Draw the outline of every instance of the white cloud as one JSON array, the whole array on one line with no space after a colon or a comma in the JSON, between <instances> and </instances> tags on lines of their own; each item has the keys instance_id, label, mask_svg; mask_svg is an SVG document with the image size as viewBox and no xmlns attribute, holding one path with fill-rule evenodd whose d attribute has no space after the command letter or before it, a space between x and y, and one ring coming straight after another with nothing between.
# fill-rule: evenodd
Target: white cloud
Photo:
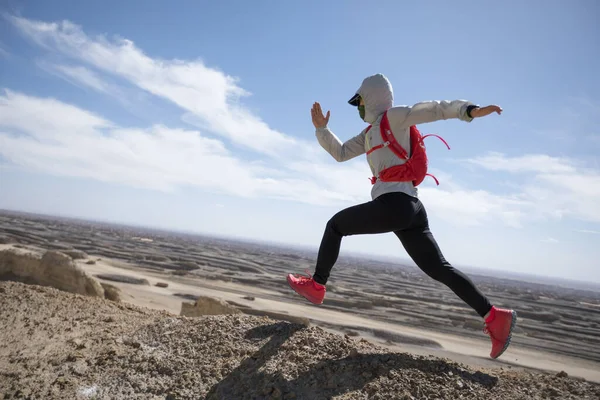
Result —
<instances>
[{"instance_id":1,"label":"white cloud","mask_svg":"<svg viewBox=\"0 0 600 400\"><path fill-rule=\"evenodd\" d=\"M367 166L358 167L359 161L351 161L342 166L332 162L318 145L299 140L271 129L268 125L240 104L239 99L249 93L237 85L237 80L216 69L205 66L201 61L159 60L148 57L129 40L121 39L111 41L103 37L90 38L77 26L67 21L59 23L47 23L11 16L11 21L24 35L45 48L62 53L78 61L85 62L97 69L124 79L155 95L173 102L185 111L184 120L208 132L223 135L236 144L242 144L270 157L270 161L253 162L253 168L258 174L260 166L278 164L275 168L267 168L269 174L262 184L263 190L277 197L291 195L280 193L284 188L300 199L318 203L318 198L328 198L333 201L344 202L366 199L369 191ZM46 63L46 68L102 92L108 91L106 82L88 68L80 66L52 65L50 69ZM302 190L309 186L313 194L309 196ZM359 178L352 175L355 170L361 171ZM284 171L279 167L285 162Z\"/></svg>"},{"instance_id":2,"label":"white cloud","mask_svg":"<svg viewBox=\"0 0 600 400\"><path fill-rule=\"evenodd\" d=\"M40 62L39 66L49 72L57 75L65 79L69 82L76 85L90 88L103 93L116 93L117 88L107 83L103 80L94 72L86 67L80 66L59 65Z\"/></svg>"},{"instance_id":3,"label":"white cloud","mask_svg":"<svg viewBox=\"0 0 600 400\"><path fill-rule=\"evenodd\" d=\"M536 207L529 211L533 217L541 215L554 218L573 217L588 221L600 222L600 169L595 166L586 165L581 161L563 157L556 157L540 154L534 154L512 157L499 153L492 153L486 156L474 158L468 161L488 170L507 172L521 178L526 182L521 185L521 196Z\"/></svg>"},{"instance_id":4,"label":"white cloud","mask_svg":"<svg viewBox=\"0 0 600 400\"><path fill-rule=\"evenodd\" d=\"M576 167L571 164L571 159L553 157L543 154L528 154L516 157L506 157L503 153L491 152L484 156L472 158L467 160L469 163L477 165L489 170L496 171L503 171L515 173L527 172L548 173L572 173L576 171Z\"/></svg>"},{"instance_id":5,"label":"white cloud","mask_svg":"<svg viewBox=\"0 0 600 400\"><path fill-rule=\"evenodd\" d=\"M319 173L318 169L303 176L274 166L268 166L245 161L231 153L221 141L204 137L197 131L173 129L158 125L143 129L120 127L97 115L54 99L33 97L11 91L6 91L0 100L0 154L17 165L52 174L83 177L159 190L172 190L178 186L192 185L224 193L245 197L263 196L316 204L337 204L341 202L355 200L351 196L343 195L312 180L313 175Z\"/></svg>"},{"instance_id":6,"label":"white cloud","mask_svg":"<svg viewBox=\"0 0 600 400\"><path fill-rule=\"evenodd\" d=\"M444 181L444 188L436 187L424 187L419 190L421 199L423 200L427 210L433 212L436 217L457 225L477 226L485 223L498 222L506 226L517 228L522 226L521 222L526 216L528 209L532 207L531 203L516 196L496 194L481 190L471 190L457 186L446 188L448 182L447 177Z\"/></svg>"},{"instance_id":7,"label":"white cloud","mask_svg":"<svg viewBox=\"0 0 600 400\"><path fill-rule=\"evenodd\" d=\"M600 234L600 231L591 230L581 229L579 230L574 230L575 232L587 234Z\"/></svg>"},{"instance_id":8,"label":"white cloud","mask_svg":"<svg viewBox=\"0 0 600 400\"><path fill-rule=\"evenodd\" d=\"M12 127L18 131L48 142L56 140L67 140L78 137L78 133L85 135L112 126L112 123L92 113L54 99L40 99L7 90L0 98L0 125Z\"/></svg>"},{"instance_id":9,"label":"white cloud","mask_svg":"<svg viewBox=\"0 0 600 400\"><path fill-rule=\"evenodd\" d=\"M207 67L202 61L162 60L151 58L138 49L132 41L125 39L109 40L102 36L91 38L86 35L80 27L68 21L57 23L48 23L17 17L9 17L13 24L28 38L48 49L59 52L72 58L89 64L107 73L118 76L149 92L172 102L190 113L186 120L196 124L200 127L210 129L212 133L220 134L258 152L276 157L302 145L295 139L272 129L263 121L240 104L240 98L250 94L238 85L238 79L228 75L214 68Z\"/></svg>"}]
</instances>

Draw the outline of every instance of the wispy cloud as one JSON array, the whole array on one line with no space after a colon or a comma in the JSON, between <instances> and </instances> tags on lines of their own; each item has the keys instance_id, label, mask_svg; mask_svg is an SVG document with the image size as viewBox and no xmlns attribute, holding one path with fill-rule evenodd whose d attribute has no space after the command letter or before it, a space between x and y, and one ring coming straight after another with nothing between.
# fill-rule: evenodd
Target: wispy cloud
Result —
<instances>
[{"instance_id":1,"label":"wispy cloud","mask_svg":"<svg viewBox=\"0 0 600 400\"><path fill-rule=\"evenodd\" d=\"M38 62L38 65L43 69L65 79L69 82L75 85L91 88L102 93L112 93L116 94L118 91L117 87L109 84L102 79L94 72L88 68L79 65L75 66L66 65L52 64L45 62Z\"/></svg>"},{"instance_id":2,"label":"wispy cloud","mask_svg":"<svg viewBox=\"0 0 600 400\"><path fill-rule=\"evenodd\" d=\"M510 196L496 194L481 190L472 190L466 189L451 190L428 187L420 189L420 196L428 207L438 217L454 224L474 226L492 222L515 228L521 228L523 219L526 219L526 210L531 207L527 202Z\"/></svg>"},{"instance_id":3,"label":"wispy cloud","mask_svg":"<svg viewBox=\"0 0 600 400\"><path fill-rule=\"evenodd\" d=\"M531 211L533 215L543 215L558 218L569 216L600 223L600 170L594 165L586 164L579 160L563 157L557 157L541 154L533 154L510 157L500 153L493 153L468 160L468 162L492 171L499 171L511 173L516 177L520 174L526 177L525 182L521 187L521 196L536 206Z\"/></svg>"},{"instance_id":4,"label":"wispy cloud","mask_svg":"<svg viewBox=\"0 0 600 400\"><path fill-rule=\"evenodd\" d=\"M146 55L130 40L119 38L112 40L102 36L92 38L86 35L80 27L68 21L57 23L49 23L30 20L19 17L10 17L10 21L28 38L43 47L61 53L79 61L84 62L107 73L123 78L142 89L172 102L191 114L187 120L233 140L258 152L268 154L275 157L283 153L288 156L290 150L302 146L294 138L272 129L267 124L241 104L240 99L251 94L238 85L239 79L207 66L201 61L164 60L154 59Z\"/></svg>"},{"instance_id":5,"label":"wispy cloud","mask_svg":"<svg viewBox=\"0 0 600 400\"><path fill-rule=\"evenodd\" d=\"M1 40L0 42L0 58L9 58L11 55L6 46ZM1 19L1 15L0 17Z\"/></svg>"},{"instance_id":6,"label":"wispy cloud","mask_svg":"<svg viewBox=\"0 0 600 400\"><path fill-rule=\"evenodd\" d=\"M600 234L600 231L592 230L583 229L579 229L577 230L573 230L576 232L586 234L592 234L597 235L595 234Z\"/></svg>"},{"instance_id":7,"label":"wispy cloud","mask_svg":"<svg viewBox=\"0 0 600 400\"><path fill-rule=\"evenodd\" d=\"M330 204L355 200L351 195L338 193L311 180L312 174L301 177L274 166L270 167L246 162L230 152L221 141L202 136L198 131L173 129L160 125L143 128L128 128L119 126L95 114L50 98L38 98L11 91L6 91L0 100L0 154L17 165L52 174L83 177L159 190L172 190L181 186L192 185L223 193L247 197L259 196L280 198L317 204ZM346 181L353 179L344 175Z\"/></svg>"},{"instance_id":8,"label":"wispy cloud","mask_svg":"<svg viewBox=\"0 0 600 400\"><path fill-rule=\"evenodd\" d=\"M495 152L491 152L486 155L469 159L465 161L493 171L502 171L514 173L530 172L541 173L572 173L576 171L576 167L571 165L572 161L566 158L553 157L545 154L529 154L513 157L506 157L503 153Z\"/></svg>"},{"instance_id":9,"label":"wispy cloud","mask_svg":"<svg viewBox=\"0 0 600 400\"><path fill-rule=\"evenodd\" d=\"M107 75L82 65L58 64L40 59L36 61L37 66L45 71L62 79L84 90L91 89L103 95L110 96L113 100L117 102L131 114L137 116L140 120L154 122L156 116L162 114L164 108L161 101L157 104L153 101L157 98L151 94L131 85L120 85L113 82Z\"/></svg>"},{"instance_id":10,"label":"wispy cloud","mask_svg":"<svg viewBox=\"0 0 600 400\"><path fill-rule=\"evenodd\" d=\"M80 27L67 21L56 23L48 23L10 16L10 21L25 36L44 48L67 56L73 60L84 63L104 73L118 77L154 95L172 102L185 111L184 120L202 129L204 134L216 134L238 145L244 145L257 153L260 158L254 159L246 155L236 155L240 162L250 165L257 174L265 177L261 186L270 190L275 197L294 198L310 202L322 202L327 199L343 202L366 198L368 194L368 168L357 160L340 165L332 161L318 145L297 139L272 129L263 121L242 105L240 100L250 94L238 85L238 79L230 76L215 68L207 67L202 61L168 60L153 59L146 55L127 39L110 40L102 36L92 38L86 35ZM87 67L52 65L53 71L100 91L106 91L107 83Z\"/></svg>"}]
</instances>

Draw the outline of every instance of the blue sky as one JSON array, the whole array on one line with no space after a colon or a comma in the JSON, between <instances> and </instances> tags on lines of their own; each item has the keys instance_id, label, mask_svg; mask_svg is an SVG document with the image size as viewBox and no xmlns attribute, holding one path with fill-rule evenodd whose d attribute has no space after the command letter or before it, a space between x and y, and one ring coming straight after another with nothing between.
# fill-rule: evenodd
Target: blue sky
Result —
<instances>
[{"instance_id":1,"label":"blue sky","mask_svg":"<svg viewBox=\"0 0 600 400\"><path fill-rule=\"evenodd\" d=\"M393 82L396 106L425 100L466 99L482 105L499 104L505 111L468 124L455 119L420 126L422 132L440 134L450 143L451 151L433 140L428 146L431 170L440 180L440 186L427 179L419 191L427 208L434 233L447 258L458 267L462 265L600 282L600 79L600 29L596 20L600 7L596 1L520 1L486 2L471 6L440 1L426 2L292 2L106 1L6 1L0 9L0 208L57 214L317 247L327 220L339 209L370 199L369 169L364 157L337 164L316 142L309 110L315 100L332 112L330 128L344 141L365 128L355 109L346 103L366 76L381 72ZM408 258L393 234L344 238L342 250Z\"/></svg>"}]
</instances>

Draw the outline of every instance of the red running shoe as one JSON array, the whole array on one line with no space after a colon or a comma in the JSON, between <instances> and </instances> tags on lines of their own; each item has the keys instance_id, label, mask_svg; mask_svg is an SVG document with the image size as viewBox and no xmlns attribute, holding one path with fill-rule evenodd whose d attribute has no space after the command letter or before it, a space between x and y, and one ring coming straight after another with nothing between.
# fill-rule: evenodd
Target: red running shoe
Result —
<instances>
[{"instance_id":1,"label":"red running shoe","mask_svg":"<svg viewBox=\"0 0 600 400\"><path fill-rule=\"evenodd\" d=\"M315 282L309 272L307 271L308 276L305 276L291 273L287 275L287 281L291 288L295 290L295 292L304 297L312 303L315 304L322 304L326 291L325 286Z\"/></svg>"},{"instance_id":2,"label":"red running shoe","mask_svg":"<svg viewBox=\"0 0 600 400\"><path fill-rule=\"evenodd\" d=\"M511 340L512 330L516 324L517 314L514 310L503 309L493 306L489 316L485 323L484 333L488 334L491 338L492 346L490 357L495 359L504 353L510 344Z\"/></svg>"}]
</instances>

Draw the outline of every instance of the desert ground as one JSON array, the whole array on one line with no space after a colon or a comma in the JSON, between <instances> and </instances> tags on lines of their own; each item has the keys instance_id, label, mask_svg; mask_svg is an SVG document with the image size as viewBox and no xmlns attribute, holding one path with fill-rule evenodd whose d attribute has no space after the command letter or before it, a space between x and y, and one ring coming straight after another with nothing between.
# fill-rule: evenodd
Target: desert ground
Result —
<instances>
[{"instance_id":1,"label":"desert ground","mask_svg":"<svg viewBox=\"0 0 600 400\"><path fill-rule=\"evenodd\" d=\"M118 288L120 303L33 285L1 283L0 293L2 299L0 348L0 388L16 398L61 398L61 389L92 398L270 398L458 398L598 398L600 375L600 292L473 275L474 282L499 306L513 307L520 315L511 346L499 360L489 359L490 340L482 331L483 321L450 291L413 267L342 255L328 286L328 294L323 305L315 306L302 299L287 286L285 274L313 268L315 255L305 251L193 235L4 211L0 215L0 251L40 257L47 251L66 253L83 272L107 287ZM181 317L182 303L193 303L200 295L218 299L236 311L235 315L195 318ZM133 374L127 374L126 354L133 357L147 346L161 351L172 380L149 368L149 359L131 361ZM182 378L177 362L200 351L218 358L218 370L195 359L185 366L188 378ZM72 360L64 384L49 383L49 375L61 362L55 351ZM108 382L109 377L128 381L120 390ZM139 345L124 345L122 337L134 335ZM304 370L300 358L306 357L316 369ZM6 274L0 280L23 281L14 275ZM231 340L236 344L220 353L218 349ZM149 383L143 378L149 374L162 377ZM66 330L74 319L78 329ZM36 340L23 340L25 331ZM355 376L352 368L366 369ZM153 353L155 368L161 364ZM75 345L69 341L79 332Z\"/></svg>"}]
</instances>

